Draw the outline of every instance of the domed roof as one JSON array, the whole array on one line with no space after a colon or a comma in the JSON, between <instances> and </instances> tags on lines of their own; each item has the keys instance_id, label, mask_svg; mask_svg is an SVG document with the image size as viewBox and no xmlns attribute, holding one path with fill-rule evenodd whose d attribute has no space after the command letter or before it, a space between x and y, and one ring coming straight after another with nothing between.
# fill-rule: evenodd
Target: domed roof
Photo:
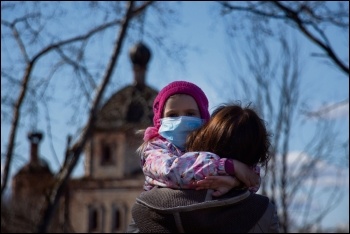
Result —
<instances>
[{"instance_id":1,"label":"domed roof","mask_svg":"<svg viewBox=\"0 0 350 234\"><path fill-rule=\"evenodd\" d=\"M43 159L41 157L37 163L30 162L28 163L18 171L17 175L28 174L48 174L53 175L53 174L50 169L48 162L47 162Z\"/></svg>"},{"instance_id":2,"label":"domed roof","mask_svg":"<svg viewBox=\"0 0 350 234\"><path fill-rule=\"evenodd\" d=\"M150 59L151 59L151 55L152 55L150 50L144 43L140 42L130 49L129 54L131 60L133 64L133 66L146 67Z\"/></svg>"},{"instance_id":3,"label":"domed roof","mask_svg":"<svg viewBox=\"0 0 350 234\"><path fill-rule=\"evenodd\" d=\"M133 65L134 79L133 84L125 87L111 96L111 97L98 112L95 124L95 130L112 131L118 130L125 131L132 129L138 130L143 129L153 124L153 112L152 108L154 99L158 93L158 91L146 85L145 79L146 75L147 65L152 55L150 50L143 42L139 42L135 46L131 48L129 53L130 59Z\"/></svg>"},{"instance_id":4,"label":"domed roof","mask_svg":"<svg viewBox=\"0 0 350 234\"><path fill-rule=\"evenodd\" d=\"M145 128L153 124L153 113L152 108L153 102L158 92L154 89L146 85L142 86L136 85L130 85L123 88L119 91L114 94L104 105L100 110L97 115L95 126L95 130L113 131L118 130L140 129Z\"/></svg>"},{"instance_id":5,"label":"domed roof","mask_svg":"<svg viewBox=\"0 0 350 234\"><path fill-rule=\"evenodd\" d=\"M31 144L30 154L30 158L29 162L18 171L17 175L26 174L30 173L31 174L48 174L53 175L50 169L49 164L49 163L39 156L38 150L39 144L43 137L43 134L40 132L35 132L37 131L33 132L29 132L28 134L28 138Z\"/></svg>"}]
</instances>

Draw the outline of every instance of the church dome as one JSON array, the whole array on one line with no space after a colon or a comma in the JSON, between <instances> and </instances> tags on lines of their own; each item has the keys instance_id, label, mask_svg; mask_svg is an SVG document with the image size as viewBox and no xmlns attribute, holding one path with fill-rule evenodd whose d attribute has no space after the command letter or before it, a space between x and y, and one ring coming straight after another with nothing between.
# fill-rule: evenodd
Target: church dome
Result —
<instances>
[{"instance_id":1,"label":"church dome","mask_svg":"<svg viewBox=\"0 0 350 234\"><path fill-rule=\"evenodd\" d=\"M152 108L154 99L158 93L158 91L148 86L145 81L147 65L151 57L151 52L143 42L139 42L129 50L129 57L133 65L134 79L133 84L123 88L114 94L112 96L103 106L98 113L95 128L95 130L111 131L120 130L127 130L132 129L139 130L147 127L153 124L153 112Z\"/></svg>"},{"instance_id":2,"label":"church dome","mask_svg":"<svg viewBox=\"0 0 350 234\"><path fill-rule=\"evenodd\" d=\"M153 112L152 107L154 99L159 92L148 86L144 86L143 88L133 85L129 85L114 94L103 106L98 113L95 128L97 130L125 130L139 128L144 128L149 126L153 124Z\"/></svg>"},{"instance_id":3,"label":"church dome","mask_svg":"<svg viewBox=\"0 0 350 234\"><path fill-rule=\"evenodd\" d=\"M40 142L44 135L40 132L31 132L29 133L28 134L28 138L31 144L30 155L30 159L28 163L22 168L18 171L17 175L30 173L33 174L48 174L53 175L50 169L49 164L49 163L39 156L38 150Z\"/></svg>"}]
</instances>

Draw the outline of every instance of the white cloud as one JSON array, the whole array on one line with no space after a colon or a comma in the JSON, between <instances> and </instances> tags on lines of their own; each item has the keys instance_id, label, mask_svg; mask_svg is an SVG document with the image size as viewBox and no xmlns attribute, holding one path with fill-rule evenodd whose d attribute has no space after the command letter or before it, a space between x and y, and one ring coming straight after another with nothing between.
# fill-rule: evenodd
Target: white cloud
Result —
<instances>
[{"instance_id":1,"label":"white cloud","mask_svg":"<svg viewBox=\"0 0 350 234\"><path fill-rule=\"evenodd\" d=\"M349 172L348 167L341 168L321 159L317 160L315 166L315 174L317 177L317 184L313 183L312 177L304 175L306 169L302 168L308 163L311 162L313 157L304 152L293 151L288 154L287 157L289 179L293 177L298 179L304 177L297 186L298 191L293 198L293 201L290 205L290 218L297 223L303 223L305 218L301 215L305 209L310 211L308 219L311 220L317 216L327 205L331 205L332 209L327 215L324 220L325 221L324 225L329 227L333 223L347 223L343 219L348 219L349 215L348 203L349 197ZM332 205L330 202L330 198L334 201L338 200L336 205ZM310 200L309 192L313 192L312 200ZM277 156L278 160L282 158ZM333 191L337 191L334 195Z\"/></svg>"},{"instance_id":2,"label":"white cloud","mask_svg":"<svg viewBox=\"0 0 350 234\"><path fill-rule=\"evenodd\" d=\"M348 168L341 168L326 161L319 158L315 163L314 167L313 174L317 176L317 183L321 188L325 188L330 187L339 186L344 188L349 187L349 172ZM308 169L304 167L313 161L313 157L304 152L293 151L287 155L288 173L288 178L296 178L302 176L304 176ZM314 182L311 176L306 176L303 181L303 185L307 186ZM277 155L277 162L280 167L281 165L281 157Z\"/></svg>"},{"instance_id":3,"label":"white cloud","mask_svg":"<svg viewBox=\"0 0 350 234\"><path fill-rule=\"evenodd\" d=\"M336 103L332 103L324 104L320 106L314 108L310 111L308 115L314 117L320 117L332 120L332 119L349 118L349 104L348 100Z\"/></svg>"}]
</instances>

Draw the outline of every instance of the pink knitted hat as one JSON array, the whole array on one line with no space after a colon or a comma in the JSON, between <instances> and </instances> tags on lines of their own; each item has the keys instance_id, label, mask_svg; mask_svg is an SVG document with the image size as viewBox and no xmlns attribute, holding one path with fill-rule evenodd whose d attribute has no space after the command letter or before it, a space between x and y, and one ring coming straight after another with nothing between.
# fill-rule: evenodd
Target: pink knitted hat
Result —
<instances>
[{"instance_id":1,"label":"pink knitted hat","mask_svg":"<svg viewBox=\"0 0 350 234\"><path fill-rule=\"evenodd\" d=\"M162 114L164 109L164 105L169 97L175 94L186 94L192 96L195 100L197 104L201 114L201 118L207 121L209 120L210 116L208 109L208 100L204 92L196 85L192 83L185 81L174 81L169 84L162 89L158 94L154 101L153 106L153 110L154 114L153 121L155 127L159 130L160 124L160 119L162 118Z\"/></svg>"}]
</instances>

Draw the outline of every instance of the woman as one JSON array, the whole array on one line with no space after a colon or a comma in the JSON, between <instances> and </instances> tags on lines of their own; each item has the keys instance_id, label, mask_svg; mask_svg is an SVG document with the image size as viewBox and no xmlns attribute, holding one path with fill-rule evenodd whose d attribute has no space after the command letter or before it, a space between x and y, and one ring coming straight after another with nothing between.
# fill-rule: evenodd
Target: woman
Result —
<instances>
[{"instance_id":1,"label":"woman","mask_svg":"<svg viewBox=\"0 0 350 234\"><path fill-rule=\"evenodd\" d=\"M175 190L167 188L154 188L149 191L141 193L132 209L132 215L136 225L141 232L198 232L202 233L238 232L279 232L279 227L276 209L267 197L251 192L244 186L240 189L233 189L219 197L211 197L212 190ZM187 151L208 151L227 158L238 160L250 166L259 165L264 166L268 163L270 140L264 122L253 109L248 106L243 108L239 105L222 105L215 110L210 120L200 128L190 134L187 140ZM209 177L205 180L198 182L203 188L210 187L216 182L216 177Z\"/></svg>"}]
</instances>

